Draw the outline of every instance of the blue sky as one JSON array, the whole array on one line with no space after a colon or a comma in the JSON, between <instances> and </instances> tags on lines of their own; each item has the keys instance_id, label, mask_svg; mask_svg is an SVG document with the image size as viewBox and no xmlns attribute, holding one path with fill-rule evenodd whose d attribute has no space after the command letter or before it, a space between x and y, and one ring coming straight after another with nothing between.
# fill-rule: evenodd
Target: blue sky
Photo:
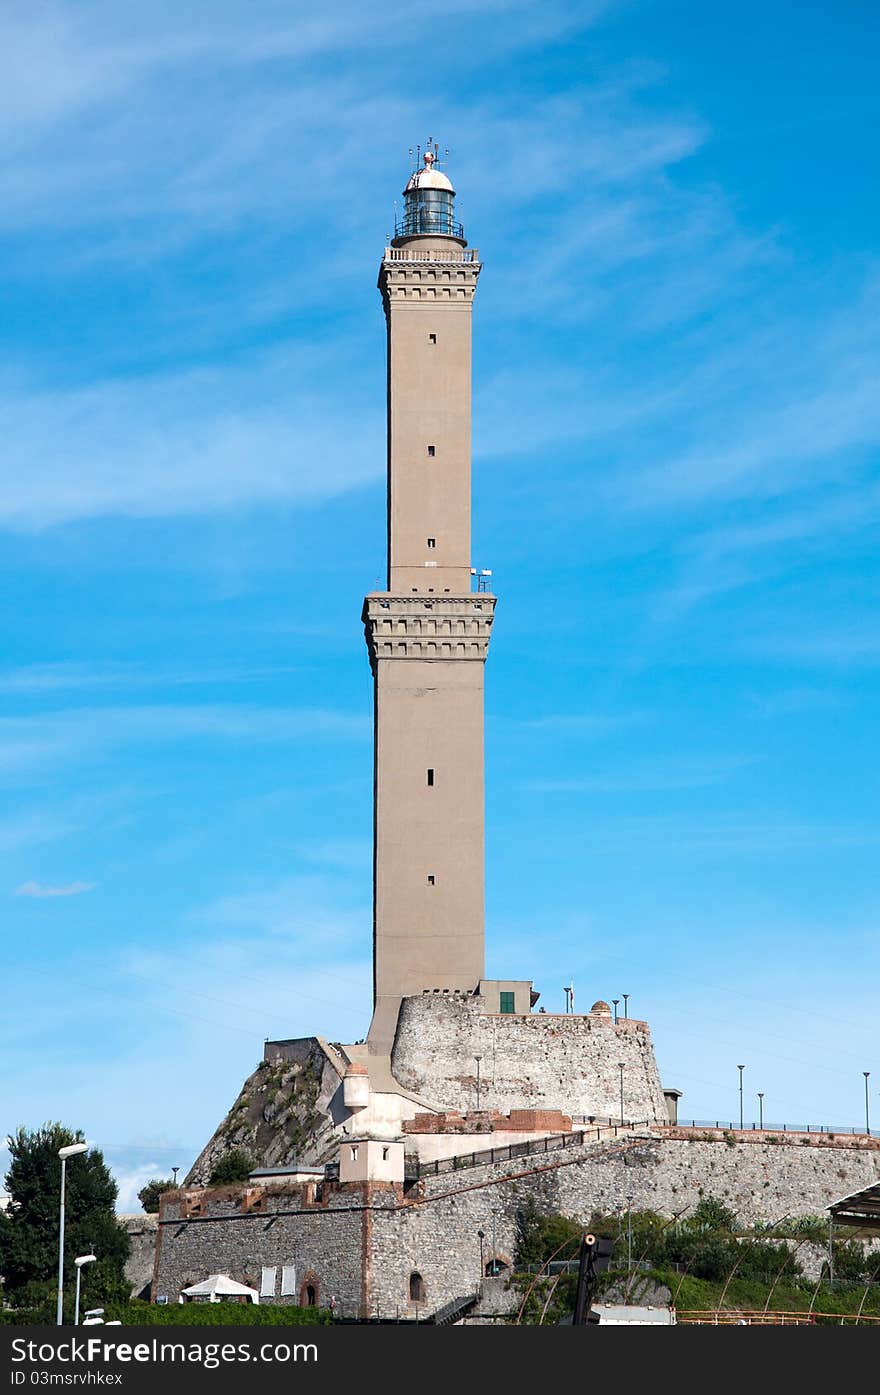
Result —
<instances>
[{"instance_id":1,"label":"blue sky","mask_svg":"<svg viewBox=\"0 0 880 1395\"><path fill-rule=\"evenodd\" d=\"M487 939L491 974L533 978L552 1011L573 976L579 1008L629 992L631 1013L651 1021L664 1081L683 1089L686 1116L735 1117L738 1062L773 1120L859 1123L867 1068L880 1126L876 1017L880 844L878 781L880 414L876 7L867 3L696 4L493 0L313 7L291 0L9 2L0 13L0 65L6 112L0 139L0 565L5 605L0 690L0 911L3 927L2 1128L60 1118L105 1147L129 1204L143 1179L190 1163L259 1056L265 1035L363 1036L370 1016L371 689L359 605L384 571L384 330L375 272L417 140L449 145L460 214L485 263L475 308L474 563L493 568L500 601L487 677Z\"/></svg>"}]
</instances>

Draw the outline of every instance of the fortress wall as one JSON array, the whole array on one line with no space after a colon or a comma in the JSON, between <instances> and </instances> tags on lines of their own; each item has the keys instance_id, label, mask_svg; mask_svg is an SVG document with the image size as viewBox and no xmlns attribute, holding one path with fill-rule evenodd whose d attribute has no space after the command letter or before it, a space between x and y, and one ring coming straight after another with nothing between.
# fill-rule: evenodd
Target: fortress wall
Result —
<instances>
[{"instance_id":1,"label":"fortress wall","mask_svg":"<svg viewBox=\"0 0 880 1395\"><path fill-rule=\"evenodd\" d=\"M696 1131L692 1137L682 1137L683 1130L660 1131L655 1134L611 1143L577 1145L550 1154L462 1169L458 1174L427 1177L421 1183L424 1205L430 1206L465 1189L490 1190L499 1186L533 1194L539 1209L588 1219L593 1211L611 1212L631 1195L633 1209L650 1209L669 1217L694 1207L705 1193L723 1200L744 1223L822 1213L832 1201L880 1180L880 1138L854 1148L850 1139L834 1143L819 1135L780 1135L778 1144L750 1131L734 1131L709 1137Z\"/></svg>"},{"instance_id":2,"label":"fortress wall","mask_svg":"<svg viewBox=\"0 0 880 1395\"><path fill-rule=\"evenodd\" d=\"M407 1294L410 1270L417 1269L425 1281L429 1310L474 1291L480 1275L479 1229L484 1230L484 1260L490 1258L493 1226L498 1254L511 1260L516 1246L516 1213L533 1198L539 1212L560 1212L587 1222L594 1211L612 1213L630 1197L633 1209L651 1209L669 1217L693 1208L704 1194L724 1200L744 1223L821 1213L832 1200L880 1179L880 1144L859 1148L796 1139L775 1144L735 1132L732 1146L720 1135L716 1140L658 1137L613 1145L576 1146L549 1157L542 1156L463 1170L459 1174L423 1179L420 1199L403 1207L374 1214L372 1226L372 1303L391 1310Z\"/></svg>"},{"instance_id":3,"label":"fortress wall","mask_svg":"<svg viewBox=\"0 0 880 1395\"><path fill-rule=\"evenodd\" d=\"M392 1054L392 1073L403 1086L434 1101L439 1108L467 1111L476 1108L476 1057L480 1055L480 1108L485 1109L557 1109L574 1116L618 1117L620 1113L620 1061L624 1066L624 1117L635 1121L668 1119L648 1025L628 1018L614 1025L612 1018L598 1015L486 1014L476 996L424 994L403 999Z\"/></svg>"},{"instance_id":4,"label":"fortress wall","mask_svg":"<svg viewBox=\"0 0 880 1395\"><path fill-rule=\"evenodd\" d=\"M277 1266L275 1298L260 1301L297 1305L304 1282L314 1282L320 1306L326 1306L333 1295L342 1314L357 1314L362 1300L365 1221L364 1188L349 1186L334 1193L328 1206L306 1203L304 1188L268 1190L263 1211L242 1212L243 1186L188 1192L189 1197L203 1197L202 1218L185 1218L185 1197L161 1206L153 1298L164 1293L170 1303L176 1303L181 1290L218 1272L259 1290L263 1266ZM297 1294L281 1298L281 1267L296 1264Z\"/></svg>"},{"instance_id":5,"label":"fortress wall","mask_svg":"<svg viewBox=\"0 0 880 1395\"><path fill-rule=\"evenodd\" d=\"M324 1188L324 1201L309 1201L306 1188L266 1188L263 1210L247 1214L242 1208L243 1186L189 1192L163 1201L154 1293L166 1293L173 1303L181 1289L218 1271L259 1288L261 1267L296 1264L299 1286L308 1272L315 1274L322 1304L335 1295L340 1315L358 1315L367 1291L370 1313L416 1315L409 1298L410 1275L416 1270L424 1280L427 1296L418 1313L425 1316L450 1300L475 1292L480 1276L480 1229L484 1230L483 1262L495 1255L512 1262L516 1245L517 1213L533 1199L538 1211L566 1214L587 1222L594 1211L609 1213L628 1204L670 1216L693 1209L703 1194L724 1200L744 1223L822 1213L831 1201L880 1179L880 1140L835 1142L815 1135L788 1136L777 1143L749 1132L683 1137L684 1130L658 1130L655 1134L609 1143L582 1145L424 1179L404 1195L400 1188L361 1184ZM185 1219L186 1197L203 1199L202 1219Z\"/></svg>"}]
</instances>

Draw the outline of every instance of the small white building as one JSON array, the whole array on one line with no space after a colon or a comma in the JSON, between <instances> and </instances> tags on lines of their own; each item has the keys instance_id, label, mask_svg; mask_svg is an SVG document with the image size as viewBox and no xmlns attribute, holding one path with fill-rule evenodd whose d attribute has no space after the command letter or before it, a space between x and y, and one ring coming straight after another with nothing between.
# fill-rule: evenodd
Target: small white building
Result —
<instances>
[{"instance_id":1,"label":"small white building","mask_svg":"<svg viewBox=\"0 0 880 1395\"><path fill-rule=\"evenodd\" d=\"M591 1307L591 1314L596 1316L600 1325L676 1325L675 1308L633 1305L593 1303Z\"/></svg>"}]
</instances>

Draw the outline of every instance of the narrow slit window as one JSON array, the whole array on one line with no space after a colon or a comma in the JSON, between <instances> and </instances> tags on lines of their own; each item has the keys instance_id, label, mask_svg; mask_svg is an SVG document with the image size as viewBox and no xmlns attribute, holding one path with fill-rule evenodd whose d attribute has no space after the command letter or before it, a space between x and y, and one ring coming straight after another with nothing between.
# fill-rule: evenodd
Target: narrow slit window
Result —
<instances>
[{"instance_id":1,"label":"narrow slit window","mask_svg":"<svg viewBox=\"0 0 880 1395\"><path fill-rule=\"evenodd\" d=\"M427 537L427 547L430 549L435 549L436 545L436 539L433 537Z\"/></svg>"},{"instance_id":2,"label":"narrow slit window","mask_svg":"<svg viewBox=\"0 0 880 1395\"><path fill-rule=\"evenodd\" d=\"M431 788L434 784L434 768L427 768L427 785Z\"/></svg>"},{"instance_id":3,"label":"narrow slit window","mask_svg":"<svg viewBox=\"0 0 880 1395\"><path fill-rule=\"evenodd\" d=\"M436 453L436 446L430 443L427 447L427 453L429 457L435 457Z\"/></svg>"},{"instance_id":4,"label":"narrow slit window","mask_svg":"<svg viewBox=\"0 0 880 1395\"><path fill-rule=\"evenodd\" d=\"M435 885L435 874L428 874L427 879L428 884L432 886Z\"/></svg>"},{"instance_id":5,"label":"narrow slit window","mask_svg":"<svg viewBox=\"0 0 880 1395\"><path fill-rule=\"evenodd\" d=\"M437 342L437 337L436 333L429 333L428 338L430 344L435 345Z\"/></svg>"}]
</instances>

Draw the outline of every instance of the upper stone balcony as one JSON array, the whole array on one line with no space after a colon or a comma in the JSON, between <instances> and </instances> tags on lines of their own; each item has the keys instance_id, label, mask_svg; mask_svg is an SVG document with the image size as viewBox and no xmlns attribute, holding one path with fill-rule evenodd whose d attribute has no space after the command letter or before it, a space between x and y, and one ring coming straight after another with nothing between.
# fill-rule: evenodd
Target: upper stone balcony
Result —
<instances>
[{"instance_id":1,"label":"upper stone balcony","mask_svg":"<svg viewBox=\"0 0 880 1395\"><path fill-rule=\"evenodd\" d=\"M479 263L480 259L478 249L472 248L427 246L417 243L399 247L389 246L385 249L384 260L394 262L428 262Z\"/></svg>"}]
</instances>

